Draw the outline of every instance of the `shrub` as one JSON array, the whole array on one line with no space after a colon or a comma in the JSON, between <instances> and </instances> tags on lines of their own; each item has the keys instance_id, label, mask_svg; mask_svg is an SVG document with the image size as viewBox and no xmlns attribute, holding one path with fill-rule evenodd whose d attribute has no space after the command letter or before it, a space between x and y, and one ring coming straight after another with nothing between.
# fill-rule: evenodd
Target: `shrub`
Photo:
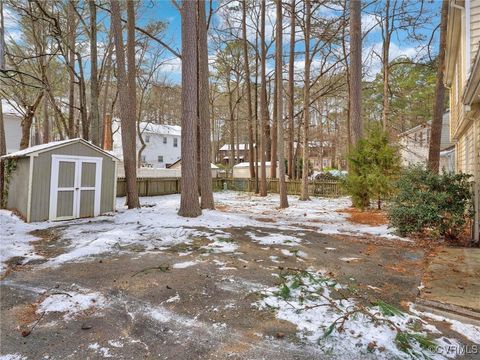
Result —
<instances>
[{"instance_id":1,"label":"shrub","mask_svg":"<svg viewBox=\"0 0 480 360\"><path fill-rule=\"evenodd\" d=\"M348 173L345 183L346 189L352 198L353 206L363 209L369 207L372 200L376 200L379 210L383 201L392 194L394 189L393 184L400 171L400 159L397 148L393 146L389 143L388 135L378 124L374 124L369 129L367 137L359 141L357 145L350 153L348 159L349 164Z\"/></svg>"},{"instance_id":2,"label":"shrub","mask_svg":"<svg viewBox=\"0 0 480 360\"><path fill-rule=\"evenodd\" d=\"M396 184L398 191L392 200L388 215L391 226L396 228L401 236L429 231L449 239L456 239L463 230L467 220L473 218L473 205L472 184L469 180L470 175L449 173L435 174L419 166L406 169Z\"/></svg>"}]
</instances>

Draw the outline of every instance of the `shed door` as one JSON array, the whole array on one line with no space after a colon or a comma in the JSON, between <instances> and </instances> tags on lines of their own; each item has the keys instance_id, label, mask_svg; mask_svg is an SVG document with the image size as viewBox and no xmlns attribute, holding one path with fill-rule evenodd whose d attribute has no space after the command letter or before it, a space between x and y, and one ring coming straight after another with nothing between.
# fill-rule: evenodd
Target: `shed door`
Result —
<instances>
[{"instance_id":1,"label":"shed door","mask_svg":"<svg viewBox=\"0 0 480 360\"><path fill-rule=\"evenodd\" d=\"M101 181L102 167L102 158L75 156L52 155L51 185L50 200L50 209L49 220L60 220L84 217L96 216L100 214Z\"/></svg>"}]
</instances>

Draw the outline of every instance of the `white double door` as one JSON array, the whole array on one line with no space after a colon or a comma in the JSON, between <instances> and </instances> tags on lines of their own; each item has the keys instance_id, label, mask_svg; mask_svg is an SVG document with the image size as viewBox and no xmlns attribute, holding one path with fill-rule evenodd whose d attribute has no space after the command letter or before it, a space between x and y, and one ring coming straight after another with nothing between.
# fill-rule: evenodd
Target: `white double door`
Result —
<instances>
[{"instance_id":1,"label":"white double door","mask_svg":"<svg viewBox=\"0 0 480 360\"><path fill-rule=\"evenodd\" d=\"M102 157L92 157L61 155L52 155L50 198L49 220L63 220L75 218L96 216L100 214L101 189L102 169Z\"/></svg>"}]
</instances>

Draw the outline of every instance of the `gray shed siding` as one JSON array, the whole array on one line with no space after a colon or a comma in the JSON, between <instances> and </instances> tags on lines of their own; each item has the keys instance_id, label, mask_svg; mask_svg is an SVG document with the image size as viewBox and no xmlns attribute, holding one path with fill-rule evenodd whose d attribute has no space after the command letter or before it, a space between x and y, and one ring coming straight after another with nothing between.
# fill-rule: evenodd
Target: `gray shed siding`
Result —
<instances>
[{"instance_id":1,"label":"gray shed siding","mask_svg":"<svg viewBox=\"0 0 480 360\"><path fill-rule=\"evenodd\" d=\"M16 159L17 164L15 171L12 172L9 183L8 196L8 200L7 207L12 210L14 209L21 213L25 219L27 216L28 194L29 177L30 159L29 157L22 158Z\"/></svg>"},{"instance_id":2,"label":"gray shed siding","mask_svg":"<svg viewBox=\"0 0 480 360\"><path fill-rule=\"evenodd\" d=\"M40 221L48 219L49 215L50 193L51 165L51 155L65 155L80 156L103 157L102 170L101 201L100 202L100 213L108 212L113 210L115 177L115 161L111 158L80 142L69 144L41 153L34 159L31 206L31 214L30 221Z\"/></svg>"}]
</instances>

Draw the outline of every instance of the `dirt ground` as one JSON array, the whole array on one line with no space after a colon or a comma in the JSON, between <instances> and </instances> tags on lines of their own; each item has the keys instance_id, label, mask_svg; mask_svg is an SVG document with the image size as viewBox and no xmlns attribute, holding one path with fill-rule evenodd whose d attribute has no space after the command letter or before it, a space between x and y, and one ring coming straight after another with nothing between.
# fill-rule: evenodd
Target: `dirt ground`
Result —
<instances>
[{"instance_id":1,"label":"dirt ground","mask_svg":"<svg viewBox=\"0 0 480 360\"><path fill-rule=\"evenodd\" d=\"M353 289L361 301L380 299L400 307L416 298L427 258L424 250L407 243L368 238L322 235L306 227L301 233L276 229L266 222L264 227L244 227L221 229L231 235L224 241L233 242L239 247L233 253L214 253L203 247L210 242L204 237L193 238L187 243L156 251L144 252L141 247L128 249L128 252L91 257L84 261L53 267L42 266L43 260L37 260L21 266L15 266L17 259L11 260L11 270L6 273L0 287L1 321L1 354L20 354L29 359L94 359L106 357L122 359L325 359L317 347L303 343L297 338L295 326L289 322L278 320L271 311L257 309L251 304L259 299L259 290L277 284L279 274L298 269L324 269L331 277ZM108 306L85 311L70 319L65 319L61 313L46 313L42 318L37 311L38 304L48 295L64 293L76 286L100 293L108 300ZM44 238L35 243L36 251L47 258L60 254L69 243L59 235L59 229L51 228L35 234ZM246 233L292 235L303 240L297 245L264 245L253 241ZM173 264L195 261L193 266L178 268ZM25 338L21 333L31 331ZM359 359L355 353L350 359ZM207 228L198 228L205 233ZM332 353L328 358L336 359Z\"/></svg>"}]
</instances>

